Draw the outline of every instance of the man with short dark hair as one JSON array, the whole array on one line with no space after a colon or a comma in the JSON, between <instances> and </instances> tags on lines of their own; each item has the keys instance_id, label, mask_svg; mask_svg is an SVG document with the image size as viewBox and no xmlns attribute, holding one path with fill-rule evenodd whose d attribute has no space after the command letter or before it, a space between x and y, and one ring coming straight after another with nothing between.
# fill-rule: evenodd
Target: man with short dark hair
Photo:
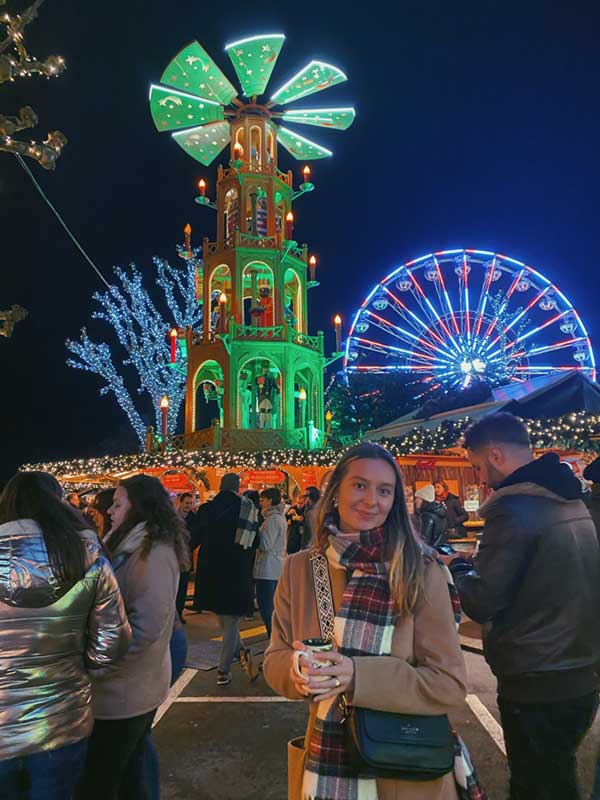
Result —
<instances>
[{"instance_id":1,"label":"man with short dark hair","mask_svg":"<svg viewBox=\"0 0 600 800\"><path fill-rule=\"evenodd\" d=\"M506 412L482 418L465 432L464 443L469 459L479 473L481 482L497 491L478 509L486 523L476 561L455 558L450 565L466 615L484 625L484 654L498 680L498 700L511 774L510 800L578 800L575 753L595 715L598 704L597 679L594 667L600 657L598 614L600 607L600 555L593 522L582 500L581 483L553 452L534 460L527 430L522 422Z\"/></svg>"}]
</instances>

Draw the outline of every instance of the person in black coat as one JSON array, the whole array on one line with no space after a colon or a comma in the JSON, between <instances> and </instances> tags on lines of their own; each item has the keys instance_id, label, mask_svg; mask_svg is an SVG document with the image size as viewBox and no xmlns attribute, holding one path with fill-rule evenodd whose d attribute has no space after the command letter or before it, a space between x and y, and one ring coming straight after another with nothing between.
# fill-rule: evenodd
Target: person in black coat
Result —
<instances>
[{"instance_id":1,"label":"person in black coat","mask_svg":"<svg viewBox=\"0 0 600 800\"><path fill-rule=\"evenodd\" d=\"M595 527L583 501L580 482L554 452L534 460L527 428L521 421L506 412L483 417L464 432L464 447L482 482L496 491L478 510L486 522L476 559L447 558L464 611L471 619L484 625L484 655L498 681L498 701L511 775L511 799L545 798L579 799L576 770L576 751L595 715L598 704L596 665L600 659L600 629L597 622L600 605L600 554Z\"/></svg>"},{"instance_id":2,"label":"person in black coat","mask_svg":"<svg viewBox=\"0 0 600 800\"><path fill-rule=\"evenodd\" d=\"M240 480L239 475L228 473L222 477L219 494L213 499L199 507L192 524L192 548L201 545L197 565L197 584L199 595L194 602L202 609L212 611L218 616L223 632L223 640L217 676L217 685L225 685L231 682L230 666L234 658L238 655L246 671L250 674L254 674L250 651L244 648L239 631L240 620L252 604L252 592L250 566L251 549L246 550L234 542L240 514L241 500L239 496Z\"/></svg>"},{"instance_id":3,"label":"person in black coat","mask_svg":"<svg viewBox=\"0 0 600 800\"><path fill-rule=\"evenodd\" d=\"M428 545L432 547L444 543L446 538L447 522L447 512L446 507L435 499L434 487L431 485L424 486L415 493L415 506L417 518L420 523L420 534L423 541Z\"/></svg>"},{"instance_id":4,"label":"person in black coat","mask_svg":"<svg viewBox=\"0 0 600 800\"><path fill-rule=\"evenodd\" d=\"M447 483L443 480L439 480L434 483L435 497L436 501L445 505L447 513L447 531L448 535L460 538L466 534L462 524L470 517L462 505L459 497L451 493Z\"/></svg>"}]
</instances>

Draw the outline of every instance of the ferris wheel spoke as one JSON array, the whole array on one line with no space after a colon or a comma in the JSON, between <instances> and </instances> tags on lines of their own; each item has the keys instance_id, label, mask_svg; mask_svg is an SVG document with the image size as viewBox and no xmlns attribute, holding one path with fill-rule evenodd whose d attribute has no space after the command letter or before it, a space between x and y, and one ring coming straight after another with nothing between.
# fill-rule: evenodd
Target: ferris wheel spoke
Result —
<instances>
[{"instance_id":1,"label":"ferris wheel spoke","mask_svg":"<svg viewBox=\"0 0 600 800\"><path fill-rule=\"evenodd\" d=\"M348 370L354 372L373 372L377 371L382 372L426 372L430 371L430 367L425 365L352 365L347 367Z\"/></svg>"},{"instance_id":2,"label":"ferris wheel spoke","mask_svg":"<svg viewBox=\"0 0 600 800\"><path fill-rule=\"evenodd\" d=\"M490 289L494 274L496 263L496 256L494 256L487 273L486 278L483 284L478 304L474 329L476 337L479 337L487 303Z\"/></svg>"},{"instance_id":3,"label":"ferris wheel spoke","mask_svg":"<svg viewBox=\"0 0 600 800\"><path fill-rule=\"evenodd\" d=\"M467 338L470 342L471 336L470 309L469 287L468 280L469 271L466 252L463 255L463 268L462 272L464 307L464 317L466 325Z\"/></svg>"},{"instance_id":4,"label":"ferris wheel spoke","mask_svg":"<svg viewBox=\"0 0 600 800\"><path fill-rule=\"evenodd\" d=\"M514 279L502 303L484 336L484 338L488 338L491 334L496 326L498 320L498 316L505 311L516 288L525 272L524 267Z\"/></svg>"},{"instance_id":5,"label":"ferris wheel spoke","mask_svg":"<svg viewBox=\"0 0 600 800\"><path fill-rule=\"evenodd\" d=\"M410 350L361 338L355 338L355 342L363 349L386 355L395 353L399 353L409 357L415 358L419 361L431 362L435 362L436 359L432 356L428 355L416 355Z\"/></svg>"},{"instance_id":6,"label":"ferris wheel spoke","mask_svg":"<svg viewBox=\"0 0 600 800\"><path fill-rule=\"evenodd\" d=\"M418 294L417 294L420 304L425 312L425 306L431 312L450 341L454 341L452 333L427 296L411 270L408 270L408 273ZM458 345L456 345L458 350Z\"/></svg>"},{"instance_id":7,"label":"ferris wheel spoke","mask_svg":"<svg viewBox=\"0 0 600 800\"><path fill-rule=\"evenodd\" d=\"M512 342L506 344L504 349L507 350L513 348L527 339L562 319L570 313L571 309L566 309L566 310L556 315L555 315L544 323L535 327L519 337ZM499 348L487 357L491 358L502 351ZM490 347L498 341L501 337L497 337Z\"/></svg>"},{"instance_id":8,"label":"ferris wheel spoke","mask_svg":"<svg viewBox=\"0 0 600 800\"><path fill-rule=\"evenodd\" d=\"M407 321L420 333L426 332L443 347L445 343L444 340L435 330L425 323L423 319L416 314L410 309L392 292L385 286L382 287L392 300L392 308L401 318Z\"/></svg>"},{"instance_id":9,"label":"ferris wheel spoke","mask_svg":"<svg viewBox=\"0 0 600 800\"><path fill-rule=\"evenodd\" d=\"M572 338L558 342L552 345L537 347L529 351L528 356L539 355L543 353L551 352L569 347L580 342L585 342L587 341L586 337L572 337Z\"/></svg>"},{"instance_id":10,"label":"ferris wheel spoke","mask_svg":"<svg viewBox=\"0 0 600 800\"><path fill-rule=\"evenodd\" d=\"M437 258L434 254L433 258L436 269L441 290L445 300L455 332L458 336L461 333L457 323L455 314L445 283L441 269Z\"/></svg>"},{"instance_id":11,"label":"ferris wheel spoke","mask_svg":"<svg viewBox=\"0 0 600 800\"><path fill-rule=\"evenodd\" d=\"M518 315L504 328L504 333L508 333L528 312L533 306L537 304L552 287L550 285L538 293Z\"/></svg>"},{"instance_id":12,"label":"ferris wheel spoke","mask_svg":"<svg viewBox=\"0 0 600 800\"><path fill-rule=\"evenodd\" d=\"M406 330L383 318L367 309L367 316L374 326L392 336L413 346L413 348L419 348L421 352L426 352L421 349L424 347L439 354L451 357L451 354L434 344Z\"/></svg>"}]
</instances>

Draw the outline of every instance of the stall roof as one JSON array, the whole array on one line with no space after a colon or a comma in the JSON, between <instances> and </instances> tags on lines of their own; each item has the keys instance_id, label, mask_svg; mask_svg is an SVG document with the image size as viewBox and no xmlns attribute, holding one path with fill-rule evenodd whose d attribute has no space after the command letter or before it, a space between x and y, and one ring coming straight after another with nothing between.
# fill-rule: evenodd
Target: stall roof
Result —
<instances>
[{"instance_id":1,"label":"stall roof","mask_svg":"<svg viewBox=\"0 0 600 800\"><path fill-rule=\"evenodd\" d=\"M568 413L585 411L593 413L600 413L600 385L592 381L584 374L576 370L572 370L563 374L543 376L497 388L492 391L492 397L486 402L441 413L425 419L416 418L406 415L380 428L367 432L365 439L373 441L386 438L400 437L417 427L430 430L438 427L444 422L449 422L467 417L474 420L495 412L506 411L527 419L538 418L555 418Z\"/></svg>"}]
</instances>

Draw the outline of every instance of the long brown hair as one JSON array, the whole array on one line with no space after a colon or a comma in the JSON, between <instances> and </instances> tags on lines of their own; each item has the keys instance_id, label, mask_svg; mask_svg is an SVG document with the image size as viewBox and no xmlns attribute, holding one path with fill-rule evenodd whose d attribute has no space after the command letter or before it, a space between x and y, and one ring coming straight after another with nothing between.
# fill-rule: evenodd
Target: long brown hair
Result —
<instances>
[{"instance_id":1,"label":"long brown hair","mask_svg":"<svg viewBox=\"0 0 600 800\"><path fill-rule=\"evenodd\" d=\"M147 533L142 549L142 556L146 557L155 543L169 544L173 547L182 572L190 568L189 537L185 524L176 512L166 490L157 478L140 474L120 481L119 485L126 491L131 507L123 521L103 543L111 558L132 529L141 522L145 522Z\"/></svg>"},{"instance_id":2,"label":"long brown hair","mask_svg":"<svg viewBox=\"0 0 600 800\"><path fill-rule=\"evenodd\" d=\"M56 479L48 473L37 471L17 473L6 485L0 497L0 525L22 519L32 519L40 526L48 555L49 563L53 574L57 580L72 585L84 577L86 571L87 551L80 532L89 528L78 511L64 501L62 488Z\"/></svg>"},{"instance_id":3,"label":"long brown hair","mask_svg":"<svg viewBox=\"0 0 600 800\"><path fill-rule=\"evenodd\" d=\"M335 504L342 481L346 475L350 464L360 459L372 459L384 461L391 466L396 478L393 503L384 525L385 543L385 559L390 563L389 574L390 591L400 613L408 613L412 612L422 596L424 583L424 553L423 548L412 528L408 514L401 474L393 457L386 449L376 444L362 443L348 450L338 462L330 478L326 488L317 506L316 519L316 537L318 546L324 551L329 543L329 533L325 526L327 517L333 516L336 523L339 519Z\"/></svg>"}]
</instances>

